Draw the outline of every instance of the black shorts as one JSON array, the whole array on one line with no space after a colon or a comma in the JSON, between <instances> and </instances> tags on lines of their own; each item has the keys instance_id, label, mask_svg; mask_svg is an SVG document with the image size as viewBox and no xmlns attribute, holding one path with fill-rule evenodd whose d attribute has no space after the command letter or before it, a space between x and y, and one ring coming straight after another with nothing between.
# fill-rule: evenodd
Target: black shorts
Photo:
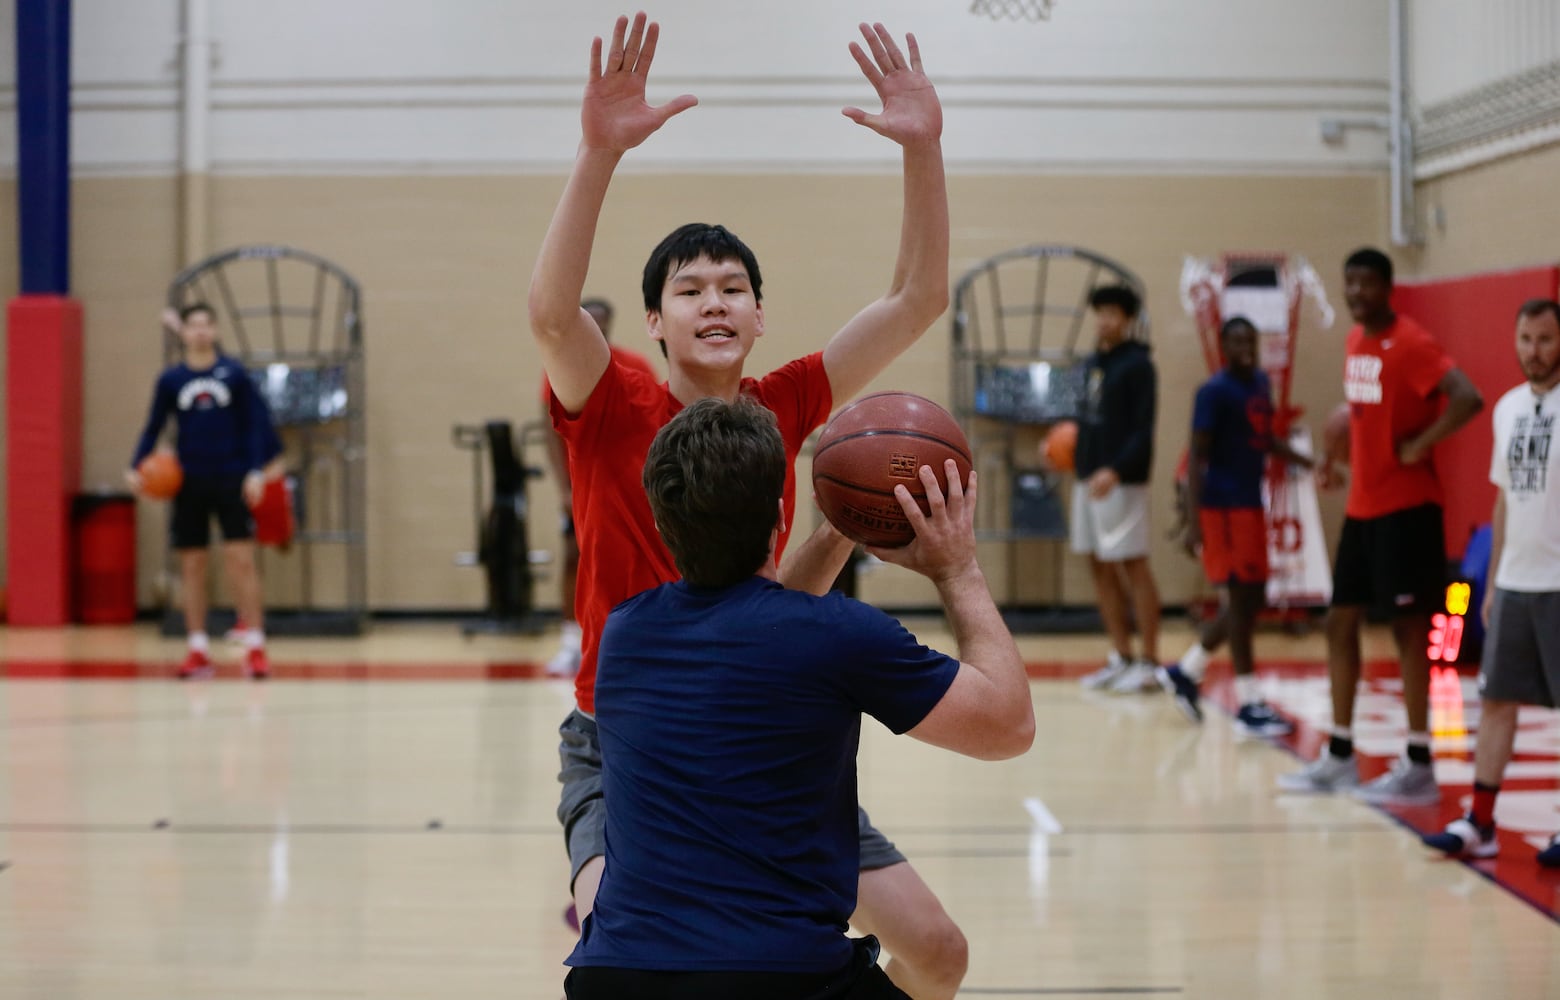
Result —
<instances>
[{"instance_id":1,"label":"black shorts","mask_svg":"<svg viewBox=\"0 0 1560 1000\"><path fill-rule=\"evenodd\" d=\"M1435 504L1427 504L1368 519L1346 518L1338 546L1334 570L1332 604L1336 606L1365 606L1388 615L1435 612L1443 602L1447 565L1442 508Z\"/></svg>"},{"instance_id":2,"label":"black shorts","mask_svg":"<svg viewBox=\"0 0 1560 1000\"><path fill-rule=\"evenodd\" d=\"M209 477L187 477L172 503L171 524L172 545L177 549L195 549L208 547L210 540L210 521L214 515L219 521L224 541L231 542L247 540L253 538L253 516L243 498L242 489L244 476L240 475Z\"/></svg>"},{"instance_id":3,"label":"black shorts","mask_svg":"<svg viewBox=\"0 0 1560 1000\"><path fill-rule=\"evenodd\" d=\"M910 1000L909 996L896 987L876 963L879 952L877 940L870 936L854 940L854 958L843 972L819 975L787 973L718 972L686 973L591 967L574 968L565 979L565 994L571 1000L733 1000Z\"/></svg>"}]
</instances>

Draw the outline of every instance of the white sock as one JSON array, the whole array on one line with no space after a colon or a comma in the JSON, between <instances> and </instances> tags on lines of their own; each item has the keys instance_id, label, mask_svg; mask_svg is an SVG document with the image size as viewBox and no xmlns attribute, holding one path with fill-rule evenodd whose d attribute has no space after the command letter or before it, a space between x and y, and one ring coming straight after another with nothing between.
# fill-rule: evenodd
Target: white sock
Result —
<instances>
[{"instance_id":1,"label":"white sock","mask_svg":"<svg viewBox=\"0 0 1560 1000\"><path fill-rule=\"evenodd\" d=\"M1199 642L1193 644L1179 660L1179 665L1183 673L1193 680L1200 683L1203 679L1211 654Z\"/></svg>"},{"instance_id":2,"label":"white sock","mask_svg":"<svg viewBox=\"0 0 1560 1000\"><path fill-rule=\"evenodd\" d=\"M209 637L205 631L193 631L188 633L187 638L188 646L190 650L204 654L209 652Z\"/></svg>"},{"instance_id":3,"label":"white sock","mask_svg":"<svg viewBox=\"0 0 1560 1000\"><path fill-rule=\"evenodd\" d=\"M1259 679L1254 673L1247 675L1236 675L1235 682L1237 701L1242 707L1256 703L1261 701Z\"/></svg>"},{"instance_id":4,"label":"white sock","mask_svg":"<svg viewBox=\"0 0 1560 1000\"><path fill-rule=\"evenodd\" d=\"M1130 658L1124 658L1117 650L1113 649L1109 653L1107 662L1109 666L1117 667L1124 667L1130 663Z\"/></svg>"},{"instance_id":5,"label":"white sock","mask_svg":"<svg viewBox=\"0 0 1560 1000\"><path fill-rule=\"evenodd\" d=\"M1342 727L1334 725L1330 728L1329 735L1335 737L1352 741L1353 738L1352 727L1346 726Z\"/></svg>"},{"instance_id":6,"label":"white sock","mask_svg":"<svg viewBox=\"0 0 1560 1000\"><path fill-rule=\"evenodd\" d=\"M243 642L246 649L260 649L264 648L265 640L265 634L262 628L251 628L245 631Z\"/></svg>"},{"instance_id":7,"label":"white sock","mask_svg":"<svg viewBox=\"0 0 1560 1000\"><path fill-rule=\"evenodd\" d=\"M582 629L577 621L566 620L561 623L561 644L563 648L577 651L581 649L582 639Z\"/></svg>"}]
</instances>

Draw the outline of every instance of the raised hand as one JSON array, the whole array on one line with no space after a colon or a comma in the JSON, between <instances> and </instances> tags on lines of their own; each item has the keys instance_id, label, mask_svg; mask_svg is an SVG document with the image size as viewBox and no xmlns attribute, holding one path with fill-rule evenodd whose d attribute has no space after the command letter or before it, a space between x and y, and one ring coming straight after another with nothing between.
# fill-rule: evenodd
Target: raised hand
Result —
<instances>
[{"instance_id":1,"label":"raised hand","mask_svg":"<svg viewBox=\"0 0 1560 1000\"><path fill-rule=\"evenodd\" d=\"M942 111L935 89L923 71L918 44L913 34L907 34L908 61L882 23L869 26L862 22L860 30L870 50L870 54L854 41L848 48L882 102L883 110L874 115L854 106L842 109L845 116L902 145L938 141L942 130Z\"/></svg>"},{"instance_id":2,"label":"raised hand","mask_svg":"<svg viewBox=\"0 0 1560 1000\"><path fill-rule=\"evenodd\" d=\"M658 42L659 26L640 12L634 16L631 27L627 16L618 17L604 62L602 38L596 37L592 43L590 73L581 110L585 146L621 153L638 146L673 116L696 105L698 100L691 95L682 95L656 108L646 102L646 81Z\"/></svg>"}]
</instances>

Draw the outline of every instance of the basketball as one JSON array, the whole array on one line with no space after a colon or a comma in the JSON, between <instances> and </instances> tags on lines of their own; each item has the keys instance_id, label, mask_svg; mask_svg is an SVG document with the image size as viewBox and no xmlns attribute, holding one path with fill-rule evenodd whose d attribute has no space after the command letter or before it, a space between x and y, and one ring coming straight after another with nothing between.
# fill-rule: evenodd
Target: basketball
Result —
<instances>
[{"instance_id":1,"label":"basketball","mask_svg":"<svg viewBox=\"0 0 1560 1000\"><path fill-rule=\"evenodd\" d=\"M1324 459L1329 459L1348 464L1350 456L1350 408L1348 403L1341 403L1326 419L1323 429L1323 451Z\"/></svg>"},{"instance_id":2,"label":"basketball","mask_svg":"<svg viewBox=\"0 0 1560 1000\"><path fill-rule=\"evenodd\" d=\"M952 414L927 398L907 392L890 391L867 395L843 407L824 428L813 461L813 486L820 508L832 524L849 539L868 545L894 549L911 543L915 534L894 494L895 485L905 484L924 512L930 512L919 476L920 466L930 466L946 495L945 460L954 458L961 482L967 482L971 467L971 448Z\"/></svg>"},{"instance_id":3,"label":"basketball","mask_svg":"<svg viewBox=\"0 0 1560 1000\"><path fill-rule=\"evenodd\" d=\"M164 451L156 451L146 457L136 468L141 480L143 493L151 499L166 500L173 498L178 492L182 484L182 469L175 455Z\"/></svg>"},{"instance_id":4,"label":"basketball","mask_svg":"<svg viewBox=\"0 0 1560 1000\"><path fill-rule=\"evenodd\" d=\"M1079 426L1074 421L1062 421L1053 425L1044 437L1042 444L1042 454L1051 467L1062 472L1073 472L1075 467L1075 452Z\"/></svg>"}]
</instances>

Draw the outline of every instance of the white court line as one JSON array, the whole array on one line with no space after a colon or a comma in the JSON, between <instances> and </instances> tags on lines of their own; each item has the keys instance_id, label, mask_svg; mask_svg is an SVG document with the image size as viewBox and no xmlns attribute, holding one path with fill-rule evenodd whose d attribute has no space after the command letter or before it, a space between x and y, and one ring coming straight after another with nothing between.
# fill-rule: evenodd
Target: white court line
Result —
<instances>
[{"instance_id":1,"label":"white court line","mask_svg":"<svg viewBox=\"0 0 1560 1000\"><path fill-rule=\"evenodd\" d=\"M1057 819L1039 798L1027 797L1023 801L1024 807L1031 817L1039 833L1051 835L1063 833L1063 827Z\"/></svg>"}]
</instances>

